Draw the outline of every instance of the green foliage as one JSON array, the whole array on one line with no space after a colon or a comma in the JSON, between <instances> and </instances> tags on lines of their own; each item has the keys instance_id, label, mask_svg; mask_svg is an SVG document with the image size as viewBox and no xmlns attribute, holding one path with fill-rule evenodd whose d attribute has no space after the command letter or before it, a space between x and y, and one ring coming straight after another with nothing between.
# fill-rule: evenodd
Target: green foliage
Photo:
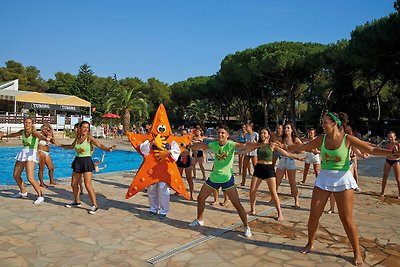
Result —
<instances>
[{"instance_id":1,"label":"green foliage","mask_svg":"<svg viewBox=\"0 0 400 267\"><path fill-rule=\"evenodd\" d=\"M285 119L290 119L294 121L298 118L308 121L312 125L317 125L321 116L326 110L343 111L348 113L351 118L367 117L368 121L399 117L400 90L400 18L399 11L400 1L396 0L393 5L396 11L382 18L357 27L352 31L350 40L340 40L334 44L326 45L315 43L289 42L277 42L264 44L227 55L221 62L220 68L214 75L194 77L169 85L154 78L143 81L136 77L128 77L120 80L110 77L97 77L87 63L80 66L77 74L57 72L54 79L50 79L46 82L40 76L40 71L34 66L25 67L20 63L11 60L6 62L4 67L0 67L0 82L18 79L21 90L26 90L74 95L90 101L97 111L93 114L99 116L108 111L121 114L125 127L130 127L131 121L142 124L154 113L160 103L164 103L169 111L169 117L172 123L192 120L201 125L211 121L229 123L229 118L233 116L242 122L252 120L256 125L263 126Z\"/></svg>"},{"instance_id":2,"label":"green foliage","mask_svg":"<svg viewBox=\"0 0 400 267\"><path fill-rule=\"evenodd\" d=\"M139 124L143 123L148 117L148 104L140 92L137 91L137 89L131 88L124 86L119 85L117 88L109 93L107 102L106 103L106 111L113 112L121 115L123 120L124 129L129 131L131 124L131 116L133 117L134 123L139 122Z\"/></svg>"}]
</instances>

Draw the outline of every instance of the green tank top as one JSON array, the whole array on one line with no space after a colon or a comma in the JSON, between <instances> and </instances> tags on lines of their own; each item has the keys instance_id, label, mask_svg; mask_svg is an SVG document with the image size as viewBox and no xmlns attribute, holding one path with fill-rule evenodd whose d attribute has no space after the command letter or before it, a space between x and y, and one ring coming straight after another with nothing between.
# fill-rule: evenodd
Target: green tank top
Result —
<instances>
[{"instance_id":1,"label":"green tank top","mask_svg":"<svg viewBox=\"0 0 400 267\"><path fill-rule=\"evenodd\" d=\"M32 135L32 132L27 138L25 135L25 130L23 130L22 135L22 140L23 148L26 149L33 149L37 150L38 146L38 139Z\"/></svg>"},{"instance_id":2,"label":"green tank top","mask_svg":"<svg viewBox=\"0 0 400 267\"><path fill-rule=\"evenodd\" d=\"M76 153L76 157L90 157L91 155L91 145L86 138L81 144L76 143L74 148Z\"/></svg>"},{"instance_id":3,"label":"green tank top","mask_svg":"<svg viewBox=\"0 0 400 267\"><path fill-rule=\"evenodd\" d=\"M321 169L328 170L333 170L348 171L350 168L349 152L349 148L346 147L346 140L347 134L345 134L343 138L342 142L339 148L335 150L330 150L325 147L325 141L326 135L324 135L323 142L321 148Z\"/></svg>"},{"instance_id":4,"label":"green tank top","mask_svg":"<svg viewBox=\"0 0 400 267\"><path fill-rule=\"evenodd\" d=\"M258 160L267 161L272 161L273 152L272 151L270 146L268 145L261 147L257 149L257 158Z\"/></svg>"}]
</instances>

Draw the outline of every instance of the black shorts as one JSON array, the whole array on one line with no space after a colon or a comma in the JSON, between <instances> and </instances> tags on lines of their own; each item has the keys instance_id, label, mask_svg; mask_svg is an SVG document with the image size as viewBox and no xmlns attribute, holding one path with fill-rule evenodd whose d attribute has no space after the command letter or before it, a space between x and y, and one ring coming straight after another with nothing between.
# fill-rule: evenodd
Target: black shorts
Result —
<instances>
[{"instance_id":1,"label":"black shorts","mask_svg":"<svg viewBox=\"0 0 400 267\"><path fill-rule=\"evenodd\" d=\"M187 156L179 156L178 161L177 159L177 164L178 168L185 168L183 169L190 168L191 166L191 156L189 155Z\"/></svg>"},{"instance_id":2,"label":"black shorts","mask_svg":"<svg viewBox=\"0 0 400 267\"><path fill-rule=\"evenodd\" d=\"M275 177L275 173L274 166L271 164L260 164L258 162L254 168L254 171L253 176L254 176L263 180Z\"/></svg>"},{"instance_id":3,"label":"black shorts","mask_svg":"<svg viewBox=\"0 0 400 267\"><path fill-rule=\"evenodd\" d=\"M74 161L72 162L71 167L72 168L74 172L78 173L93 172L93 171L95 168L92 158L89 156L87 157L75 157Z\"/></svg>"},{"instance_id":4,"label":"black shorts","mask_svg":"<svg viewBox=\"0 0 400 267\"><path fill-rule=\"evenodd\" d=\"M197 150L196 153L196 157L201 158L199 157L203 157L203 150Z\"/></svg>"}]
</instances>

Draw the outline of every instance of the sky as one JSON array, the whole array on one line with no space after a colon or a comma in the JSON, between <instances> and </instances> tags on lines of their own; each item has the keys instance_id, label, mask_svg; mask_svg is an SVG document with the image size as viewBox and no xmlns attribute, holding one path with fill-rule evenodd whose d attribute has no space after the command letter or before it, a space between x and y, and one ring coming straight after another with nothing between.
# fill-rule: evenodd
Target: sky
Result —
<instances>
[{"instance_id":1,"label":"sky","mask_svg":"<svg viewBox=\"0 0 400 267\"><path fill-rule=\"evenodd\" d=\"M152 77L169 84L193 77L217 74L224 56L249 48L254 48L263 44L282 41L313 42L328 44L344 39L350 39L351 32L355 27L385 16L394 11L393 4L394 0L248 0L141 0L71 0L65 1L43 0L20 0L18 1L3 1L1 5L0 27L0 67L4 67L7 60L14 60L26 66L37 66L43 79L55 78L54 73L59 72L77 74L81 65L87 63L97 76L106 77L116 75L119 80L128 77L137 77L144 81Z\"/></svg>"}]
</instances>

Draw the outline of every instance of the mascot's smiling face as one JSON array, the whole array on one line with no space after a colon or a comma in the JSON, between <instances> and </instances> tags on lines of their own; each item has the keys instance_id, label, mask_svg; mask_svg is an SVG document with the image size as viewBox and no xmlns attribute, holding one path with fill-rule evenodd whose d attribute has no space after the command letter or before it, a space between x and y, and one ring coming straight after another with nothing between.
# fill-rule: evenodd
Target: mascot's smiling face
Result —
<instances>
[{"instance_id":1,"label":"mascot's smiling face","mask_svg":"<svg viewBox=\"0 0 400 267\"><path fill-rule=\"evenodd\" d=\"M162 133L166 132L166 126L162 124L161 124L157 126L157 129L158 133L162 134Z\"/></svg>"},{"instance_id":2,"label":"mascot's smiling face","mask_svg":"<svg viewBox=\"0 0 400 267\"><path fill-rule=\"evenodd\" d=\"M165 137L169 137L167 136L172 135L172 130L170 125L169 122L165 108L163 104L160 104L153 120L152 126L150 131L154 136L159 135Z\"/></svg>"}]
</instances>

